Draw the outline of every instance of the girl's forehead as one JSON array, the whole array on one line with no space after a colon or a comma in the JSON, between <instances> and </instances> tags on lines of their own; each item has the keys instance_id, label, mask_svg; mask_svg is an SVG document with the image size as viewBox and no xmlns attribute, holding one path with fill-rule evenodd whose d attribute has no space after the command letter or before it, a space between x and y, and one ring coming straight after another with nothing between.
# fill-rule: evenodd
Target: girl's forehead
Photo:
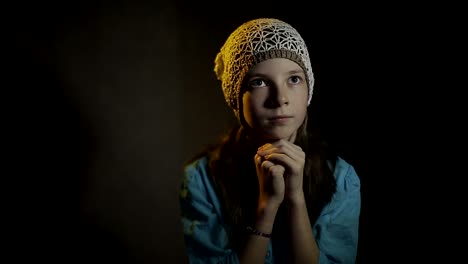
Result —
<instances>
[{"instance_id":1,"label":"girl's forehead","mask_svg":"<svg viewBox=\"0 0 468 264\"><path fill-rule=\"evenodd\" d=\"M288 72L304 72L301 66L295 62L291 60L283 58L272 58L274 59L270 59L260 62L249 69L248 74L259 73L272 73L274 74Z\"/></svg>"}]
</instances>

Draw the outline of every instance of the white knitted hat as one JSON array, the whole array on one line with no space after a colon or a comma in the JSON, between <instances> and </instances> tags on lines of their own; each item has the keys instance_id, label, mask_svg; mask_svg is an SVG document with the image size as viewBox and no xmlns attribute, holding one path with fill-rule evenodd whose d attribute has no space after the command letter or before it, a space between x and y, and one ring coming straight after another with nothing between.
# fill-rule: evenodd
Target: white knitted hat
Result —
<instances>
[{"instance_id":1,"label":"white knitted hat","mask_svg":"<svg viewBox=\"0 0 468 264\"><path fill-rule=\"evenodd\" d=\"M229 36L216 57L214 70L217 77L221 82L223 93L227 103L233 110L236 116L239 118L241 88L244 77L251 67L262 61L273 58L287 58L299 64L305 72L309 90L308 99L309 105L313 94L314 77L306 44L298 32L290 25L280 20L272 18L260 18L246 22L240 26Z\"/></svg>"}]
</instances>

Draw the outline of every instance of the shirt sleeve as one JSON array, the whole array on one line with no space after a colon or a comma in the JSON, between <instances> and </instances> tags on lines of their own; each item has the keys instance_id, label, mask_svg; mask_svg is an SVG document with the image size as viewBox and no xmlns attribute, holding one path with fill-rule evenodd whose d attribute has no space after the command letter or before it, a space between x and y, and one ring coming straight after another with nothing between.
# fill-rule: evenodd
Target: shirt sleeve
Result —
<instances>
[{"instance_id":1,"label":"shirt sleeve","mask_svg":"<svg viewBox=\"0 0 468 264\"><path fill-rule=\"evenodd\" d=\"M361 204L360 180L353 167L342 160L336 164L335 175L337 182L337 189L331 201L323 210L314 227L314 233L320 251L319 264L325 264L336 263L353 264L356 260L358 241L358 233Z\"/></svg>"},{"instance_id":2,"label":"shirt sleeve","mask_svg":"<svg viewBox=\"0 0 468 264\"><path fill-rule=\"evenodd\" d=\"M239 263L238 256L229 246L228 236L227 231L222 221L220 213L220 204L213 187L209 180L206 171L206 167L196 163L189 166L185 169L179 197L181 209L181 217L187 256L190 264L202 263L206 264L217 263Z\"/></svg>"}]
</instances>

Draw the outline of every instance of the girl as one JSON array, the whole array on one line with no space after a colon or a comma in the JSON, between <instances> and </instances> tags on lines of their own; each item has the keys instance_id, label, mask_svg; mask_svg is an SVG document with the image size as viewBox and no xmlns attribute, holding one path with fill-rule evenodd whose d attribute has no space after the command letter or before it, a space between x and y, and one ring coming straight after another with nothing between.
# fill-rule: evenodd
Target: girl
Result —
<instances>
[{"instance_id":1,"label":"girl","mask_svg":"<svg viewBox=\"0 0 468 264\"><path fill-rule=\"evenodd\" d=\"M307 47L299 33L290 25L277 19L261 18L245 22L230 35L215 59L215 73L220 82L227 103L232 109L239 122L219 143L211 146L185 164L180 197L183 229L189 263L355 263L357 251L359 218L361 202L359 178L351 165L341 158L331 153L325 144L307 130L307 110L313 94L314 79Z\"/></svg>"}]
</instances>

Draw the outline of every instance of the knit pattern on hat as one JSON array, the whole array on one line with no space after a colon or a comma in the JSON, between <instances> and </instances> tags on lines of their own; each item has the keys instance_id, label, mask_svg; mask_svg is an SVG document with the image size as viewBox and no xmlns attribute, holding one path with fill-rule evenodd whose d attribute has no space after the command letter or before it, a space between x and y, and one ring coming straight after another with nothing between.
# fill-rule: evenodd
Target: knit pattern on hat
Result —
<instances>
[{"instance_id":1,"label":"knit pattern on hat","mask_svg":"<svg viewBox=\"0 0 468 264\"><path fill-rule=\"evenodd\" d=\"M273 58L287 58L299 64L305 72L309 90L308 99L309 105L312 97L314 78L307 47L303 39L297 31L289 24L277 19L269 18L261 18L246 22L237 28L228 38L216 57L214 70L217 77L222 83L222 90L227 103L233 110L238 118L239 117L240 99L240 95L242 83L245 76L251 67L262 61Z\"/></svg>"}]
</instances>

